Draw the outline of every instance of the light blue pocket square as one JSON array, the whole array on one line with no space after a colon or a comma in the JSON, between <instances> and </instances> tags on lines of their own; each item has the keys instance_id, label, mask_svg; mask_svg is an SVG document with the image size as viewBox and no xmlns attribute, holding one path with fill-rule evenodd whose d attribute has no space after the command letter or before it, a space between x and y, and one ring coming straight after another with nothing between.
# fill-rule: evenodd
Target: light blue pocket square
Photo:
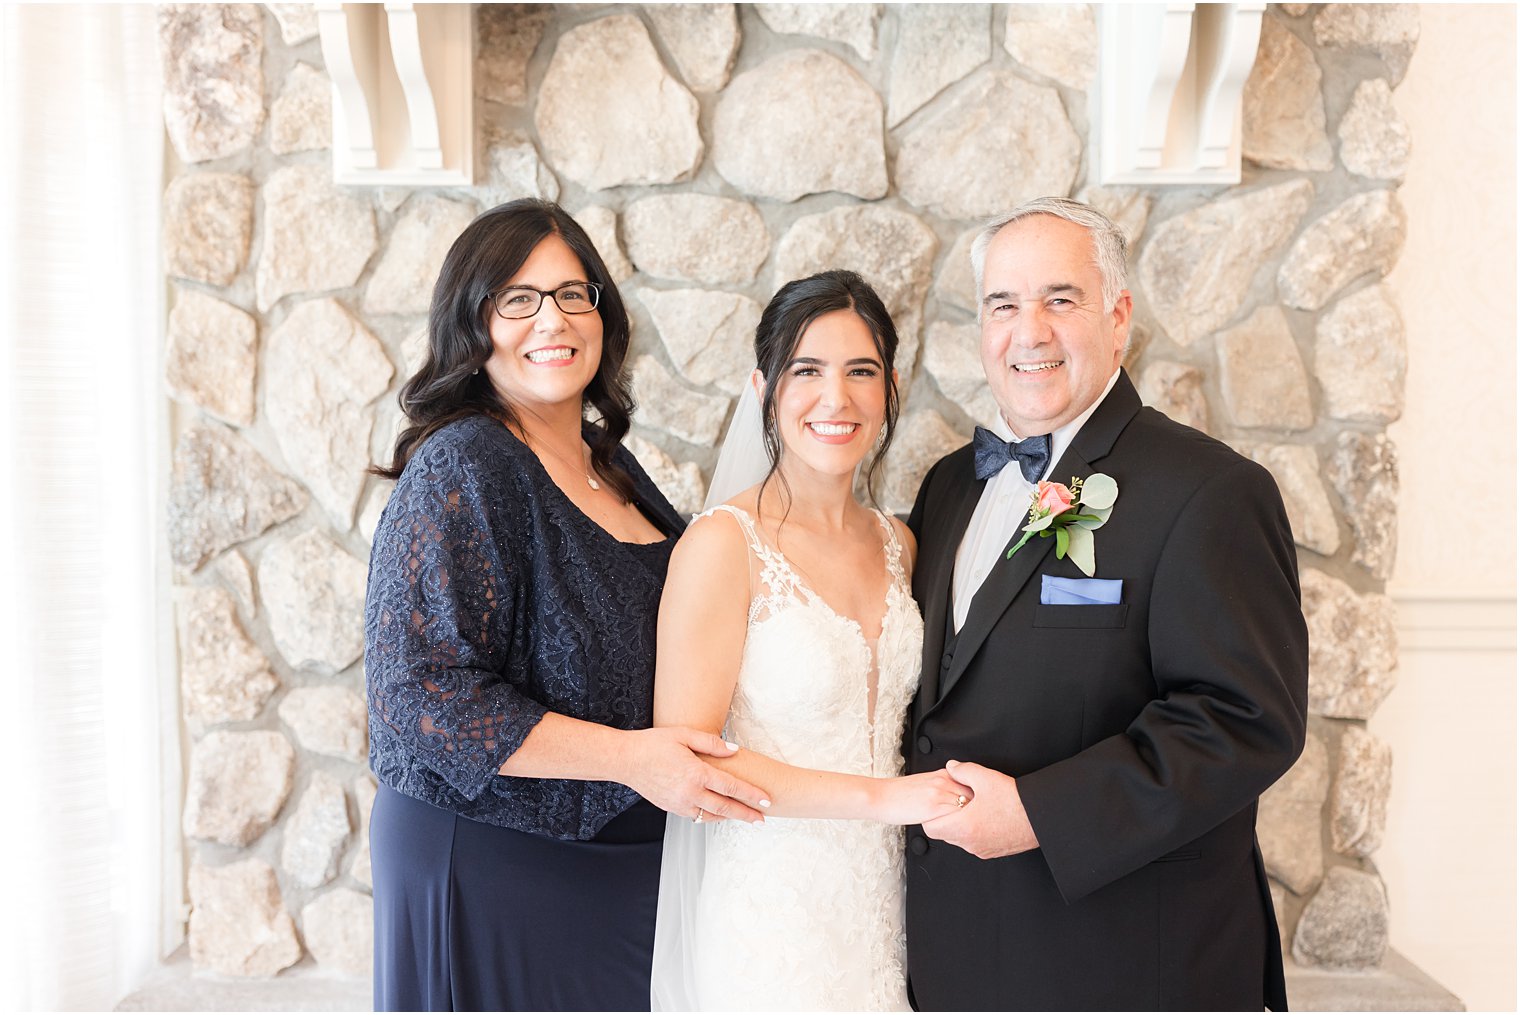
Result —
<instances>
[{"instance_id":1,"label":"light blue pocket square","mask_svg":"<svg viewBox=\"0 0 1520 1015\"><path fill-rule=\"evenodd\" d=\"M1040 603L1044 605L1076 605L1117 604L1121 602L1122 580L1112 579L1075 579L1049 575L1042 575Z\"/></svg>"}]
</instances>

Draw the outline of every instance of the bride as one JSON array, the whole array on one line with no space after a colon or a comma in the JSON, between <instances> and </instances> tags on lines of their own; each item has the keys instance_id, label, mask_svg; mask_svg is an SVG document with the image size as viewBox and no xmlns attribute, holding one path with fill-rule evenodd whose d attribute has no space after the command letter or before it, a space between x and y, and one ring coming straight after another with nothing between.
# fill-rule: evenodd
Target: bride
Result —
<instances>
[{"instance_id":1,"label":"bride","mask_svg":"<svg viewBox=\"0 0 1520 1015\"><path fill-rule=\"evenodd\" d=\"M894 326L876 293L854 272L830 271L788 283L770 300L755 334L757 368L731 427L708 500L730 498L696 518L674 550L659 612L654 722L722 732L744 749L713 763L768 791L770 804L762 824L716 821L706 812L669 816L656 935L652 1004L655 1010L730 1009L905 1010L902 825L920 823L965 805L970 792L942 771L901 778L903 717L917 686L923 626L908 585L915 546L905 525L853 496L855 473L868 456L867 487L890 440L897 412Z\"/></svg>"}]
</instances>

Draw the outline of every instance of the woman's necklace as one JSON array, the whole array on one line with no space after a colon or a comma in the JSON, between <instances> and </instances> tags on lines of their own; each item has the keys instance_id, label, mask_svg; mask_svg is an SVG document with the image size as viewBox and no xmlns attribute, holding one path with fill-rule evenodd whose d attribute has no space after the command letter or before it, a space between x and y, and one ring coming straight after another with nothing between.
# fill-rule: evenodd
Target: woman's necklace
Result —
<instances>
[{"instance_id":1,"label":"woman's necklace","mask_svg":"<svg viewBox=\"0 0 1520 1015\"><path fill-rule=\"evenodd\" d=\"M590 489L598 492L601 488L600 483L596 480L588 467L583 462L580 469ZM546 442L540 445L562 464L572 469L577 468L562 455Z\"/></svg>"}]
</instances>

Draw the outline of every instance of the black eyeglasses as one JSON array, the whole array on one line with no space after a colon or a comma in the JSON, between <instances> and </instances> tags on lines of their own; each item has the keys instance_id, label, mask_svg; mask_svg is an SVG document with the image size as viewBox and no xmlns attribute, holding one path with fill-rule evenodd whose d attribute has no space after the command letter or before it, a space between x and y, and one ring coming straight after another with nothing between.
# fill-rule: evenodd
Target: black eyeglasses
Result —
<instances>
[{"instance_id":1,"label":"black eyeglasses","mask_svg":"<svg viewBox=\"0 0 1520 1015\"><path fill-rule=\"evenodd\" d=\"M511 286L492 294L490 298L498 315L506 319L521 319L534 317L539 311L545 296L551 296L559 310L566 314L579 314L588 313L598 308L601 286L595 283L579 282L567 284L556 289L548 291L526 286Z\"/></svg>"}]
</instances>

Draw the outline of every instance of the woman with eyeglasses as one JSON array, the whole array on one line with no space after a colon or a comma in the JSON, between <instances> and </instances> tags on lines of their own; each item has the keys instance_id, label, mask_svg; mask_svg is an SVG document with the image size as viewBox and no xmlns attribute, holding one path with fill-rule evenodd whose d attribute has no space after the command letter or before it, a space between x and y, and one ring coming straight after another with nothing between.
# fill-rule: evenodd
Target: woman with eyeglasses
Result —
<instances>
[{"instance_id":1,"label":"woman with eyeglasses","mask_svg":"<svg viewBox=\"0 0 1520 1015\"><path fill-rule=\"evenodd\" d=\"M649 1004L649 975L665 810L743 821L761 821L762 791L704 762L734 753L718 736L686 728L651 729L656 620L669 557L684 522L622 445L632 408L624 370L631 328L616 287L585 231L556 204L521 199L486 212L465 229L447 254L431 301L427 359L400 394L407 420L389 466L375 471L398 480L373 539L366 611L366 650L371 764L380 782L370 824L375 920L374 1004L377 1010L639 1010Z\"/></svg>"}]
</instances>

